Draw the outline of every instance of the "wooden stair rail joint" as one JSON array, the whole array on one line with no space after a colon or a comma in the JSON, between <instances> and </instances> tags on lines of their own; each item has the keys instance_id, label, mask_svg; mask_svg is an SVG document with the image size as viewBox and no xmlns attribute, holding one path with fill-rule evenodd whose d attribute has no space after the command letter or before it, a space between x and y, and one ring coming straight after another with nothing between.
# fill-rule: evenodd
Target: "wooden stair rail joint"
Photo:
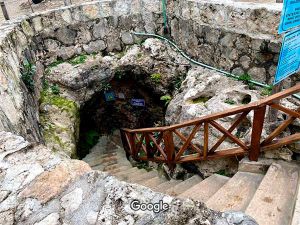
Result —
<instances>
[{"instance_id":1,"label":"wooden stair rail joint","mask_svg":"<svg viewBox=\"0 0 300 225\"><path fill-rule=\"evenodd\" d=\"M122 140L125 151L133 156L134 159L167 163L170 169L174 169L177 164L187 162L209 160L228 157L246 155L248 154L251 161L257 161L261 151L272 150L284 145L300 140L300 134L298 133L273 141L273 139L287 127L291 123L297 118L300 118L300 108L296 111L291 110L279 105L280 100L293 94L300 92L300 83L295 86L256 102L252 103L209 115L204 116L178 124L169 126L137 129L121 129ZM267 119L265 116L267 107L275 108L289 115L288 119L282 122L282 124L271 133L265 140L261 141L264 124ZM252 110L254 114L252 129L251 140L250 145L246 144L232 133L242 121ZM224 128L216 121L219 119L237 114L237 118L233 123L229 129ZM215 144L211 145L209 144L210 127L217 129L223 134ZM226 138L230 138L238 147L227 149L218 150L219 146L224 142ZM203 139L198 141L203 141L200 147L193 142L196 132L203 132ZM135 137L141 134L141 139L145 138L145 144L141 143L135 143ZM174 146L175 135L184 144L180 147ZM193 128L189 135L178 130L186 128L193 126ZM146 156L139 156L138 153L141 149L146 152ZM159 133L159 137L155 138L153 133ZM203 129L200 130L201 125L203 125ZM149 145L151 141L153 146Z\"/></svg>"}]
</instances>

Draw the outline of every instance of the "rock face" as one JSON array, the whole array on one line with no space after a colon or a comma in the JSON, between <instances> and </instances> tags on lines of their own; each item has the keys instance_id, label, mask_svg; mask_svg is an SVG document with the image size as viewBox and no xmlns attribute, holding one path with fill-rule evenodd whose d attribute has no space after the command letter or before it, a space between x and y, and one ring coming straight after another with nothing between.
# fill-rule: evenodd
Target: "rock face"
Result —
<instances>
[{"instance_id":1,"label":"rock face","mask_svg":"<svg viewBox=\"0 0 300 225\"><path fill-rule=\"evenodd\" d=\"M204 204L190 200L179 200L138 185L122 182L113 177L101 172L91 171L90 167L84 162L63 157L40 145L36 146L31 145L21 137L5 132L0 132L0 177L1 181L0 194L0 218L1 224L36 224L40 225L69 224L134 224L196 224L194 223L231 225L238 224L256 224L252 219L243 214L228 213L224 214L210 210ZM169 206L169 209L158 213L151 211L135 211L130 206L134 199L142 203L157 203L161 201Z\"/></svg>"},{"instance_id":2,"label":"rock face","mask_svg":"<svg viewBox=\"0 0 300 225\"><path fill-rule=\"evenodd\" d=\"M1 130L13 131L35 141L42 141L42 136L39 130L39 121L37 115L40 77L44 74L36 75L36 86L34 93L29 93L21 80L20 68L25 58L34 64L38 61L47 66L60 60L68 60L82 54L86 54L118 52L122 53L128 45L142 42L147 37L134 35L130 31L157 33L162 33L160 1L129 1L115 0L110 2L91 2L79 6L65 7L35 15L5 24L1 28L1 72L0 82L1 86L0 126ZM254 70L256 76L258 71L263 71L265 76L259 77L260 80L269 81L276 66L280 47L280 40L276 35L275 28L278 23L281 10L279 4L257 5L227 1L223 2L212 2L175 1L169 3L169 12L171 35L179 46L196 59L217 67L241 73L249 73ZM175 60L170 67L178 66L173 53L170 58ZM169 56L166 54L158 59L163 60ZM171 77L170 70L164 70ZM156 63L156 68L161 67Z\"/></svg>"},{"instance_id":3,"label":"rock face","mask_svg":"<svg viewBox=\"0 0 300 225\"><path fill-rule=\"evenodd\" d=\"M134 35L130 31L159 33L163 32L160 1L134 1L115 0L113 1L97 1L70 7L65 7L9 22L1 26L0 43L0 181L0 224L9 224L145 224L257 224L248 217L234 214L222 214L208 209L203 204L187 200L181 201L136 185L127 184L105 174L90 170L87 164L69 158L74 152L74 144L78 127L78 109L81 104L102 88L100 83L124 72L133 71L135 75L145 73L150 76L144 80L155 87L155 92L164 94L175 75L180 76L185 73L188 67L185 62L161 43L154 39L146 40L142 46L133 45L130 49L127 45L140 44L147 38ZM171 35L177 44L195 58L211 65L231 71L252 72L255 77L263 71L262 81L270 81L270 75L276 65L280 40L274 33L280 10L276 6L226 5L213 3L189 1L171 1L170 21ZM173 122L197 116L201 112L209 113L226 108L234 101L238 104L246 98L254 100L255 94L218 75L214 75L204 70L200 72L206 75L206 80L198 82L195 70L192 70L183 86L185 90L175 97L168 110L179 115L176 119L169 113L169 121ZM157 202L161 200L170 205L170 210L156 214L150 211L132 211L129 204L135 199L144 202ZM41 63L40 71L30 78L24 78L21 69L26 60L33 64ZM41 79L45 77L44 67L51 67L50 76L46 78L53 86L43 89ZM40 144L43 140L40 130L42 125L48 148ZM161 81L158 85L150 78L154 73L156 77L161 77ZM81 62L85 55L89 54L85 68ZM208 92L205 88L210 82L214 88ZM40 117L38 113L38 101L41 96ZM234 89L224 88L224 84L233 85ZM31 92L28 85L35 84ZM219 108L215 109L211 106L218 104ZM59 65L59 60L68 61ZM231 21L224 25L228 17ZM217 93L215 88L223 90ZM213 98L212 93L220 97ZM187 110L187 114L183 113L182 109ZM197 89L192 87L198 85Z\"/></svg>"},{"instance_id":4,"label":"rock face","mask_svg":"<svg viewBox=\"0 0 300 225\"><path fill-rule=\"evenodd\" d=\"M45 69L47 72L44 78L47 85L41 92L40 105L40 121L46 145L56 151L64 150L63 153L69 156L76 157L76 145L78 141L79 125L79 109L96 94L102 91L109 84L112 79L117 80L125 79L129 82L134 82L150 90L159 96L170 94L170 90L174 89L176 84L175 81L184 77L189 66L186 61L169 47L164 45L160 40L154 39L146 39L144 43L140 45L134 45L128 48L121 53L117 54L112 53L108 56L103 57L101 53L89 55L84 55L67 60L56 65L50 65ZM60 93L55 93L54 86ZM170 68L170 64L175 65ZM78 60L82 57L81 61Z\"/></svg>"}]
</instances>

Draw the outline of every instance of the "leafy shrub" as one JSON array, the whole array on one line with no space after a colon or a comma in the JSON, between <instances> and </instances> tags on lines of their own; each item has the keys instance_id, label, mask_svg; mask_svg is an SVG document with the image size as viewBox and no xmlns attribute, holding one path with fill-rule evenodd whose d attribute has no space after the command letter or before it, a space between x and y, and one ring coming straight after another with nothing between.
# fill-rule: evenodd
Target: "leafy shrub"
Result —
<instances>
[{"instance_id":1,"label":"leafy shrub","mask_svg":"<svg viewBox=\"0 0 300 225\"><path fill-rule=\"evenodd\" d=\"M161 74L157 73L155 73L150 76L150 77L153 82L158 84L161 83L161 78L162 80Z\"/></svg>"},{"instance_id":2,"label":"leafy shrub","mask_svg":"<svg viewBox=\"0 0 300 225\"><path fill-rule=\"evenodd\" d=\"M85 63L85 62L87 58L87 56L85 55L80 55L76 57L70 60L69 59L69 63L73 65L77 65L80 64Z\"/></svg>"},{"instance_id":3,"label":"leafy shrub","mask_svg":"<svg viewBox=\"0 0 300 225\"><path fill-rule=\"evenodd\" d=\"M272 94L273 86L268 86L270 87L264 87L260 94L263 96L268 96Z\"/></svg>"},{"instance_id":4,"label":"leafy shrub","mask_svg":"<svg viewBox=\"0 0 300 225\"><path fill-rule=\"evenodd\" d=\"M238 80L243 81L243 83L248 84L249 84L250 79L251 81L251 76L248 74L242 74L244 75L240 75L238 78Z\"/></svg>"},{"instance_id":5,"label":"leafy shrub","mask_svg":"<svg viewBox=\"0 0 300 225\"><path fill-rule=\"evenodd\" d=\"M60 94L60 90L58 85L56 84L55 84L51 86L51 90L54 95L59 95Z\"/></svg>"},{"instance_id":6,"label":"leafy shrub","mask_svg":"<svg viewBox=\"0 0 300 225\"><path fill-rule=\"evenodd\" d=\"M35 66L26 59L25 59L22 67L21 68L21 78L24 83L29 91L32 92L34 92L34 85L35 85L34 81L34 77L36 73L36 66Z\"/></svg>"},{"instance_id":7,"label":"leafy shrub","mask_svg":"<svg viewBox=\"0 0 300 225\"><path fill-rule=\"evenodd\" d=\"M232 99L228 99L228 98L223 102L227 104L232 105L236 104L236 102Z\"/></svg>"},{"instance_id":8,"label":"leafy shrub","mask_svg":"<svg viewBox=\"0 0 300 225\"><path fill-rule=\"evenodd\" d=\"M169 95L163 95L165 96L161 96L160 99L160 100L165 102L165 106L167 106L170 102L172 99L173 98Z\"/></svg>"},{"instance_id":9,"label":"leafy shrub","mask_svg":"<svg viewBox=\"0 0 300 225\"><path fill-rule=\"evenodd\" d=\"M112 87L110 83L103 83L102 86L102 90L105 91L109 91Z\"/></svg>"}]
</instances>

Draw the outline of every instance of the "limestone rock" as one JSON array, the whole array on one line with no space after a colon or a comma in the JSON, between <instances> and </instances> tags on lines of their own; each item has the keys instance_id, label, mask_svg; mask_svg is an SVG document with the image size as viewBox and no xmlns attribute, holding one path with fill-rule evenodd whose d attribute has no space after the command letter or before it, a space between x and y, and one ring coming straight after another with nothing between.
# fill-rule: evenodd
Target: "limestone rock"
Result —
<instances>
[{"instance_id":1,"label":"limestone rock","mask_svg":"<svg viewBox=\"0 0 300 225\"><path fill-rule=\"evenodd\" d=\"M41 221L37 223L33 224L36 225L58 225L60 224L59 219L60 218L58 213L53 213L49 215Z\"/></svg>"},{"instance_id":2,"label":"limestone rock","mask_svg":"<svg viewBox=\"0 0 300 225\"><path fill-rule=\"evenodd\" d=\"M83 196L83 192L81 188L76 188L76 189L66 195L61 198L61 204L62 206L65 210L65 215L68 216L72 215L73 212L78 209L80 205L82 202Z\"/></svg>"},{"instance_id":3,"label":"limestone rock","mask_svg":"<svg viewBox=\"0 0 300 225\"><path fill-rule=\"evenodd\" d=\"M32 197L36 198L43 203L47 202L54 197L60 194L69 183L79 176L91 170L89 166L85 163L81 161L75 161L71 162L66 162L57 166L53 171L47 172L42 173L33 183L22 191L21 195L24 197Z\"/></svg>"},{"instance_id":4,"label":"limestone rock","mask_svg":"<svg viewBox=\"0 0 300 225\"><path fill-rule=\"evenodd\" d=\"M280 148L276 150L268 151L264 152L264 157L270 159L282 159L286 161L291 161L292 159L293 152L289 149L285 147L281 147L283 148Z\"/></svg>"}]
</instances>

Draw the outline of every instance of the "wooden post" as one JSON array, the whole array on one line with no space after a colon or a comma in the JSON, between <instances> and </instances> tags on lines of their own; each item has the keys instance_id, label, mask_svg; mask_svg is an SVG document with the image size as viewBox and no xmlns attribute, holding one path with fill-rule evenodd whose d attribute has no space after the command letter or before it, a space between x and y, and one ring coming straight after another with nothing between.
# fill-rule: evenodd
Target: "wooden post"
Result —
<instances>
[{"instance_id":1,"label":"wooden post","mask_svg":"<svg viewBox=\"0 0 300 225\"><path fill-rule=\"evenodd\" d=\"M208 149L209 133L209 126L208 122L205 122L204 127L204 142L203 153L203 157L205 161L207 159Z\"/></svg>"},{"instance_id":2,"label":"wooden post","mask_svg":"<svg viewBox=\"0 0 300 225\"><path fill-rule=\"evenodd\" d=\"M6 20L10 20L6 7L4 1L2 1L4 0L0 1L0 3L3 15Z\"/></svg>"},{"instance_id":3,"label":"wooden post","mask_svg":"<svg viewBox=\"0 0 300 225\"><path fill-rule=\"evenodd\" d=\"M132 159L136 159L137 158L136 147L134 135L136 134L128 133L129 145L131 146L130 148L132 157L134 158Z\"/></svg>"},{"instance_id":4,"label":"wooden post","mask_svg":"<svg viewBox=\"0 0 300 225\"><path fill-rule=\"evenodd\" d=\"M165 147L166 152L167 156L168 165L170 170L174 170L176 165L174 161L175 157L175 149L173 139L173 135L172 131L165 131L163 136Z\"/></svg>"},{"instance_id":5,"label":"wooden post","mask_svg":"<svg viewBox=\"0 0 300 225\"><path fill-rule=\"evenodd\" d=\"M249 159L252 161L257 161L260 153L260 141L263 127L264 123L265 114L266 110L266 106L262 106L264 107L259 108L254 111L254 115L253 122L251 140L251 144L249 154Z\"/></svg>"},{"instance_id":6,"label":"wooden post","mask_svg":"<svg viewBox=\"0 0 300 225\"><path fill-rule=\"evenodd\" d=\"M277 121L278 111L277 109L270 108L268 114L268 121L269 123L273 123ZM274 86L272 91L272 95L277 93L281 91L282 89L282 82L280 82L280 83ZM273 102L275 103L279 103L279 100L275 101Z\"/></svg>"}]
</instances>

